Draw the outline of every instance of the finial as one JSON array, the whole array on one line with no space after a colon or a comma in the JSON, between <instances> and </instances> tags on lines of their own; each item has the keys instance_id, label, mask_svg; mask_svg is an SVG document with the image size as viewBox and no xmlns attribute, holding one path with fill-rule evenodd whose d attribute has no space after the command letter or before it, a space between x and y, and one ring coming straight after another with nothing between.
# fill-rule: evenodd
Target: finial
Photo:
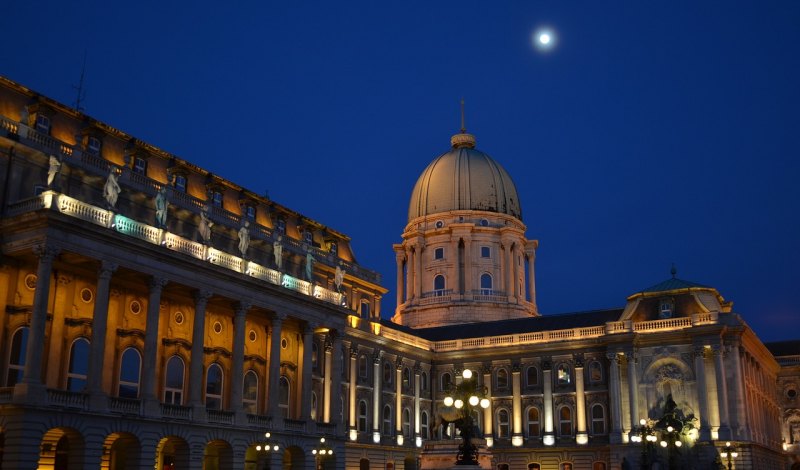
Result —
<instances>
[{"instance_id":1,"label":"finial","mask_svg":"<svg viewBox=\"0 0 800 470\"><path fill-rule=\"evenodd\" d=\"M670 272L672 276L673 280L676 277L677 271L676 267L674 263L673 262L671 268Z\"/></svg>"},{"instance_id":2,"label":"finial","mask_svg":"<svg viewBox=\"0 0 800 470\"><path fill-rule=\"evenodd\" d=\"M465 122L465 103L463 97L460 102L461 106L461 133L466 133Z\"/></svg>"}]
</instances>

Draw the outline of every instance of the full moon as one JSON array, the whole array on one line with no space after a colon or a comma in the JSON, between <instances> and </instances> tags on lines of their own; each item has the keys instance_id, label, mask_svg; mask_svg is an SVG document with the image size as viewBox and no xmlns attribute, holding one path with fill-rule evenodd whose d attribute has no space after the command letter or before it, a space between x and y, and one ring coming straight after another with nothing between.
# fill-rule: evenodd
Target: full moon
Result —
<instances>
[{"instance_id":1,"label":"full moon","mask_svg":"<svg viewBox=\"0 0 800 470\"><path fill-rule=\"evenodd\" d=\"M547 51L554 48L557 41L556 35L552 29L546 28L540 28L534 33L532 38L534 45L538 50L543 51Z\"/></svg>"},{"instance_id":2,"label":"full moon","mask_svg":"<svg viewBox=\"0 0 800 470\"><path fill-rule=\"evenodd\" d=\"M539 41L542 45L546 45L550 43L551 39L551 36L547 33L541 33L539 36Z\"/></svg>"}]
</instances>

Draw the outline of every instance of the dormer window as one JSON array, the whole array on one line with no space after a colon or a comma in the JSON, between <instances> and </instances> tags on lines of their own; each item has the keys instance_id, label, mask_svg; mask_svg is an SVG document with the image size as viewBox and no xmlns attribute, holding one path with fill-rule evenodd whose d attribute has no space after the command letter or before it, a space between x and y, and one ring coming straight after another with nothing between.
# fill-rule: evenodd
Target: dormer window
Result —
<instances>
[{"instance_id":1,"label":"dormer window","mask_svg":"<svg viewBox=\"0 0 800 470\"><path fill-rule=\"evenodd\" d=\"M286 223L284 219L280 218L278 218L276 224L276 231L282 234L286 232Z\"/></svg>"},{"instance_id":2,"label":"dormer window","mask_svg":"<svg viewBox=\"0 0 800 470\"><path fill-rule=\"evenodd\" d=\"M256 207L252 205L246 205L245 208L245 217L251 220L254 220L256 216Z\"/></svg>"},{"instance_id":3,"label":"dormer window","mask_svg":"<svg viewBox=\"0 0 800 470\"><path fill-rule=\"evenodd\" d=\"M674 314L674 302L672 298L668 298L666 299L661 299L659 303L659 318L664 319L671 318Z\"/></svg>"},{"instance_id":4,"label":"dormer window","mask_svg":"<svg viewBox=\"0 0 800 470\"><path fill-rule=\"evenodd\" d=\"M99 156L100 154L102 144L99 138L91 136L89 136L87 140L87 152L92 155Z\"/></svg>"},{"instance_id":5,"label":"dormer window","mask_svg":"<svg viewBox=\"0 0 800 470\"><path fill-rule=\"evenodd\" d=\"M133 165L133 172L139 174L146 175L147 165L147 159L140 157L135 157Z\"/></svg>"},{"instance_id":6,"label":"dormer window","mask_svg":"<svg viewBox=\"0 0 800 470\"><path fill-rule=\"evenodd\" d=\"M331 242L329 246L329 251L331 255L337 256L338 254L338 246L336 242Z\"/></svg>"},{"instance_id":7,"label":"dormer window","mask_svg":"<svg viewBox=\"0 0 800 470\"><path fill-rule=\"evenodd\" d=\"M182 192L186 192L187 184L187 180L186 176L180 174L175 176L174 184L174 188L179 191Z\"/></svg>"},{"instance_id":8,"label":"dormer window","mask_svg":"<svg viewBox=\"0 0 800 470\"><path fill-rule=\"evenodd\" d=\"M47 134L49 134L51 125L50 119L47 116L37 113L35 120L35 129L40 132Z\"/></svg>"},{"instance_id":9,"label":"dormer window","mask_svg":"<svg viewBox=\"0 0 800 470\"><path fill-rule=\"evenodd\" d=\"M439 260L444 259L444 247L434 248L434 258L435 260Z\"/></svg>"},{"instance_id":10,"label":"dormer window","mask_svg":"<svg viewBox=\"0 0 800 470\"><path fill-rule=\"evenodd\" d=\"M480 248L481 258L490 258L491 256L491 251L489 246L481 246Z\"/></svg>"},{"instance_id":11,"label":"dormer window","mask_svg":"<svg viewBox=\"0 0 800 470\"><path fill-rule=\"evenodd\" d=\"M223 195L221 191L213 190L210 195L211 202L214 206L221 207L222 207L223 199Z\"/></svg>"},{"instance_id":12,"label":"dormer window","mask_svg":"<svg viewBox=\"0 0 800 470\"><path fill-rule=\"evenodd\" d=\"M305 230L303 233L303 239L305 243L309 244L309 245L313 243L313 234L310 230Z\"/></svg>"}]
</instances>

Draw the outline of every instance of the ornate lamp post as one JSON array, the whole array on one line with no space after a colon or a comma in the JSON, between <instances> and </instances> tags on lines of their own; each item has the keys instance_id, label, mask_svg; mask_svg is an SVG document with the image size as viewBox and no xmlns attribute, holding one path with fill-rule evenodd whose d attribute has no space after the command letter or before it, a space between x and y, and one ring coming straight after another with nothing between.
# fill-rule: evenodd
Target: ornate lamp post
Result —
<instances>
[{"instance_id":1,"label":"ornate lamp post","mask_svg":"<svg viewBox=\"0 0 800 470\"><path fill-rule=\"evenodd\" d=\"M733 460L738 457L738 452L735 446L729 441L727 441L725 446L721 453L721 457L727 461L727 469L732 470L732 466Z\"/></svg>"},{"instance_id":2,"label":"ornate lamp post","mask_svg":"<svg viewBox=\"0 0 800 470\"><path fill-rule=\"evenodd\" d=\"M649 469L649 459L654 443L658 440L655 434L655 430L646 419L642 418L638 427L634 429L635 435L631 436L631 440L635 443L643 443L640 466L643 470Z\"/></svg>"},{"instance_id":3,"label":"ornate lamp post","mask_svg":"<svg viewBox=\"0 0 800 470\"><path fill-rule=\"evenodd\" d=\"M312 454L315 458L315 467L317 470L321 470L325 459L333 455L334 451L331 447L327 445L325 437L321 437L319 443L316 448L312 449Z\"/></svg>"},{"instance_id":4,"label":"ornate lamp post","mask_svg":"<svg viewBox=\"0 0 800 470\"><path fill-rule=\"evenodd\" d=\"M256 451L260 453L266 453L266 459L265 470L270 470L270 453L277 453L280 449L279 445L275 442L270 440L271 438L271 433L266 431L265 436L265 442L256 445Z\"/></svg>"},{"instance_id":5,"label":"ornate lamp post","mask_svg":"<svg viewBox=\"0 0 800 470\"><path fill-rule=\"evenodd\" d=\"M479 406L484 409L488 408L490 403L486 396L487 391L485 387L480 387L477 382L477 378L470 369L465 369L462 374L464 381L448 390L443 402L446 407L455 406L457 418L454 422L461 435L462 439L456 459L456 465L478 465L477 454L477 449L472 441L475 434L475 424L472 415L473 410Z\"/></svg>"}]
</instances>

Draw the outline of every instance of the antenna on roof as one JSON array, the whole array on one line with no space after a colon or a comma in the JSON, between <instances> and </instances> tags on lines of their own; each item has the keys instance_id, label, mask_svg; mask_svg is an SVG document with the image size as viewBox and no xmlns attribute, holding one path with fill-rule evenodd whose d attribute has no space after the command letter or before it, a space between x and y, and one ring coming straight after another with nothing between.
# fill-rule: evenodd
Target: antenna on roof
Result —
<instances>
[{"instance_id":1,"label":"antenna on roof","mask_svg":"<svg viewBox=\"0 0 800 470\"><path fill-rule=\"evenodd\" d=\"M77 93L75 103L75 109L81 113L84 109L82 105L85 98L85 91L83 86L85 74L87 53L84 50L84 55L82 68L79 83L77 86L73 85L72 88L76 90Z\"/></svg>"},{"instance_id":2,"label":"antenna on roof","mask_svg":"<svg viewBox=\"0 0 800 470\"><path fill-rule=\"evenodd\" d=\"M461 133L465 133L466 132L465 123L465 103L463 98L462 98L460 103L461 107Z\"/></svg>"},{"instance_id":3,"label":"antenna on roof","mask_svg":"<svg viewBox=\"0 0 800 470\"><path fill-rule=\"evenodd\" d=\"M673 280L676 277L677 271L675 264L676 263L672 263L671 269L670 272L672 276Z\"/></svg>"}]
</instances>

